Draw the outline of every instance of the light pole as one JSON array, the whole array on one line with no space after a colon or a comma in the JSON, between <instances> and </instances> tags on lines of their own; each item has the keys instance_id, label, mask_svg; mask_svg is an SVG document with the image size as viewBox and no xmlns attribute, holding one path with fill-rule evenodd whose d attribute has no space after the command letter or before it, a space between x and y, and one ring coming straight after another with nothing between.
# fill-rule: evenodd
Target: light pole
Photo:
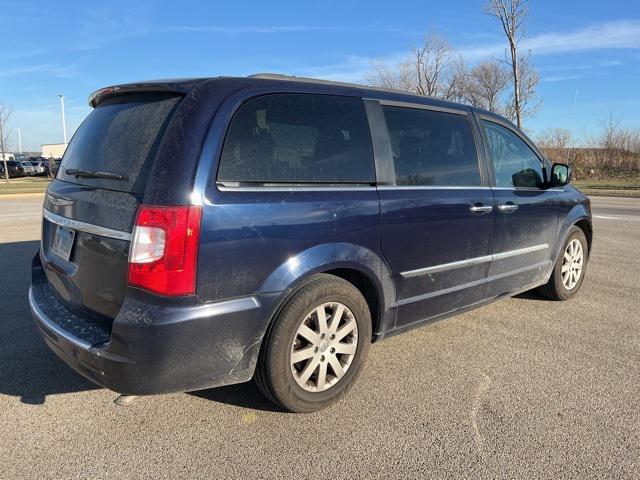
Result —
<instances>
[{"instance_id":1,"label":"light pole","mask_svg":"<svg viewBox=\"0 0 640 480\"><path fill-rule=\"evenodd\" d=\"M62 122L64 143L66 147L67 144L67 136L66 127L65 116L64 99L64 95L62 94L57 95L60 97L61 104Z\"/></svg>"},{"instance_id":2,"label":"light pole","mask_svg":"<svg viewBox=\"0 0 640 480\"><path fill-rule=\"evenodd\" d=\"M18 141L19 153L22 154L22 146L21 133L21 129L19 128L17 128L18 137Z\"/></svg>"}]
</instances>

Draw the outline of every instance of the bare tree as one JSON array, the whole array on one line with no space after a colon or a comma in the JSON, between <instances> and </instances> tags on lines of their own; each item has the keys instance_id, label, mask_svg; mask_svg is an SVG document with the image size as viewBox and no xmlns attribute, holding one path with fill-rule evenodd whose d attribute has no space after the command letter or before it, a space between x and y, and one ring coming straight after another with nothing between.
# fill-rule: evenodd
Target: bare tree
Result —
<instances>
[{"instance_id":1,"label":"bare tree","mask_svg":"<svg viewBox=\"0 0 640 480\"><path fill-rule=\"evenodd\" d=\"M8 121L11 115L11 108L0 101L0 155L2 159L4 167L5 180L8 184L9 180L9 171L6 158L9 140L9 134Z\"/></svg>"},{"instance_id":2,"label":"bare tree","mask_svg":"<svg viewBox=\"0 0 640 480\"><path fill-rule=\"evenodd\" d=\"M418 94L446 98L456 98L459 90L461 77L457 75L459 58L444 37L436 34L427 34L421 47L415 48L410 56L404 61L395 65L390 65L383 62L377 62L372 65L372 69L366 79L370 84L414 92Z\"/></svg>"},{"instance_id":3,"label":"bare tree","mask_svg":"<svg viewBox=\"0 0 640 480\"><path fill-rule=\"evenodd\" d=\"M536 142L539 147L543 149L563 149L568 148L571 144L571 133L569 130L560 128L549 128L543 131L536 137Z\"/></svg>"},{"instance_id":4,"label":"bare tree","mask_svg":"<svg viewBox=\"0 0 640 480\"><path fill-rule=\"evenodd\" d=\"M601 121L602 131L596 143L602 155L599 162L604 169L625 171L638 170L640 167L640 130L622 127L622 118L615 111L610 110L607 116Z\"/></svg>"},{"instance_id":5,"label":"bare tree","mask_svg":"<svg viewBox=\"0 0 640 480\"><path fill-rule=\"evenodd\" d=\"M447 100L461 103L467 101L467 91L469 87L469 75L468 68L464 59L462 56L457 56L452 62L450 67L446 72L444 77L443 86L440 96Z\"/></svg>"},{"instance_id":6,"label":"bare tree","mask_svg":"<svg viewBox=\"0 0 640 480\"><path fill-rule=\"evenodd\" d=\"M520 59L518 51L519 44L525 35L525 22L528 16L528 0L489 0L485 7L485 13L495 17L499 20L502 28L507 38L509 45L514 88L513 92L513 106L514 114L518 127L522 128L522 119L523 113L521 107L521 69L518 64Z\"/></svg>"},{"instance_id":7,"label":"bare tree","mask_svg":"<svg viewBox=\"0 0 640 480\"><path fill-rule=\"evenodd\" d=\"M455 56L452 48L445 38L436 34L428 34L422 46L414 50L414 55L415 69L417 77L417 83L416 90L418 94L432 96L438 96L444 89L442 82L446 71L453 63Z\"/></svg>"},{"instance_id":8,"label":"bare tree","mask_svg":"<svg viewBox=\"0 0 640 480\"><path fill-rule=\"evenodd\" d=\"M415 91L415 76L413 70L413 65L411 61L407 60L397 65L389 65L381 61L373 63L371 71L366 75L366 81L371 84L383 87L406 91Z\"/></svg>"},{"instance_id":9,"label":"bare tree","mask_svg":"<svg viewBox=\"0 0 640 480\"><path fill-rule=\"evenodd\" d=\"M510 74L502 62L495 60L489 60L479 63L470 70L466 91L466 100L474 106L498 113L503 113L505 109L503 100L504 94L510 80Z\"/></svg>"},{"instance_id":10,"label":"bare tree","mask_svg":"<svg viewBox=\"0 0 640 480\"><path fill-rule=\"evenodd\" d=\"M540 79L539 75L531 63L531 55L521 56L518 63L520 92L519 99L519 105L521 116L524 117L535 115L540 107L541 103L538 99L536 89ZM515 100L514 102L514 111L515 109Z\"/></svg>"}]
</instances>

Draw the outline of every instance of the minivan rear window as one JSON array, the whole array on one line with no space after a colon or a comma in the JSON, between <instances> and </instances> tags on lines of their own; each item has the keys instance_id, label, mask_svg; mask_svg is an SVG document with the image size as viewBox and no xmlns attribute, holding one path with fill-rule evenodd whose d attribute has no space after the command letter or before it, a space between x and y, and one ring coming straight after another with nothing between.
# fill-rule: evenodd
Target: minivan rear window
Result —
<instances>
[{"instance_id":1,"label":"minivan rear window","mask_svg":"<svg viewBox=\"0 0 640 480\"><path fill-rule=\"evenodd\" d=\"M232 120L224 144L218 175L218 182L277 183L371 183L375 181L375 174L370 134L363 102L360 98L326 95L304 94L269 94L252 99L239 108Z\"/></svg>"},{"instance_id":2,"label":"minivan rear window","mask_svg":"<svg viewBox=\"0 0 640 480\"><path fill-rule=\"evenodd\" d=\"M143 193L153 157L161 140L165 128L175 108L181 97L169 94L146 94L124 95L105 101L92 111L82 123L74 135L65 152L57 175L58 179L68 182L114 190L135 193ZM91 178L71 173L78 170L96 172L105 172L123 177L123 179L103 178Z\"/></svg>"}]
</instances>

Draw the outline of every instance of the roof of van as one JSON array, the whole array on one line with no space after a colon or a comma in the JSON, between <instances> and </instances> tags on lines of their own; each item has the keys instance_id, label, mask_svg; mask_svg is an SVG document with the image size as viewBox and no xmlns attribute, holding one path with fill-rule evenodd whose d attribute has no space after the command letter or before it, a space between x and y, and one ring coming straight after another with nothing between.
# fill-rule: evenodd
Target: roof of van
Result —
<instances>
[{"instance_id":1,"label":"roof of van","mask_svg":"<svg viewBox=\"0 0 640 480\"><path fill-rule=\"evenodd\" d=\"M308 85L318 87L325 87L329 91L335 89L344 92L352 91L360 95L391 100L418 103L426 103L445 107L458 108L462 106L466 108L472 108L467 105L452 102L437 98L389 88L385 88L365 85L272 73L261 73L243 77L214 77L171 79L165 79L135 82L111 86L97 90L89 98L89 105L95 107L106 98L124 93L135 92L171 92L181 94L187 94L200 83L208 81L224 81L235 82L249 86L253 85L286 82L291 82L301 85Z\"/></svg>"}]
</instances>

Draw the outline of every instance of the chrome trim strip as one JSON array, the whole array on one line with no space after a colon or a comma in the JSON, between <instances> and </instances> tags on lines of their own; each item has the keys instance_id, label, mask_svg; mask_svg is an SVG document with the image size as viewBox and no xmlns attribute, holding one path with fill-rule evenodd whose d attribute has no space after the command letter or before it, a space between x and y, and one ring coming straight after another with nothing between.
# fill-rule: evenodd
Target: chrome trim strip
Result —
<instances>
[{"instance_id":1,"label":"chrome trim strip","mask_svg":"<svg viewBox=\"0 0 640 480\"><path fill-rule=\"evenodd\" d=\"M409 278L422 275L436 273L448 270L453 269L490 262L492 259L491 255L479 257L437 265L435 266L422 268L404 272L401 272L401 275L406 278Z\"/></svg>"},{"instance_id":2,"label":"chrome trim strip","mask_svg":"<svg viewBox=\"0 0 640 480\"><path fill-rule=\"evenodd\" d=\"M396 303L397 307L418 301L420 301L458 291L477 286L497 280L522 273L532 270L551 266L551 261L549 260L507 272L502 273L463 284L432 292L400 300Z\"/></svg>"},{"instance_id":3,"label":"chrome trim strip","mask_svg":"<svg viewBox=\"0 0 640 480\"><path fill-rule=\"evenodd\" d=\"M33 291L31 287L29 289L28 296L29 304L32 311L37 317L40 323L41 323L48 329L58 336L63 338L81 349L88 350L93 346L88 343L74 336L64 330L57 325L51 322L41 309L37 305L33 296Z\"/></svg>"},{"instance_id":4,"label":"chrome trim strip","mask_svg":"<svg viewBox=\"0 0 640 480\"><path fill-rule=\"evenodd\" d=\"M381 185L377 186L378 190L489 190L492 188L488 186L431 186L409 185Z\"/></svg>"},{"instance_id":5,"label":"chrome trim strip","mask_svg":"<svg viewBox=\"0 0 640 480\"><path fill-rule=\"evenodd\" d=\"M504 252L457 261L408 271L401 272L401 276L408 278L428 274L436 273L458 268L486 263L491 261L500 260L511 257L548 249L549 245L547 243L533 246Z\"/></svg>"},{"instance_id":6,"label":"chrome trim strip","mask_svg":"<svg viewBox=\"0 0 640 480\"><path fill-rule=\"evenodd\" d=\"M560 188L547 188L547 189L532 187L492 187L493 190L516 191L529 191L536 192L559 191L564 191L564 189Z\"/></svg>"},{"instance_id":7,"label":"chrome trim strip","mask_svg":"<svg viewBox=\"0 0 640 480\"><path fill-rule=\"evenodd\" d=\"M492 254L492 260L499 260L525 254L548 249L549 245L545 243L515 250L508 251L495 254Z\"/></svg>"},{"instance_id":8,"label":"chrome trim strip","mask_svg":"<svg viewBox=\"0 0 640 480\"><path fill-rule=\"evenodd\" d=\"M274 186L264 187L253 187L241 186L235 187L219 185L218 183L217 187L219 191L230 192L315 192L338 191L375 191L376 187L372 186L350 187L342 187L330 186L332 187L311 186L307 187L303 186L286 186L278 187Z\"/></svg>"},{"instance_id":9,"label":"chrome trim strip","mask_svg":"<svg viewBox=\"0 0 640 480\"><path fill-rule=\"evenodd\" d=\"M49 221L65 227L84 232L101 236L109 237L114 239L130 241L131 239L131 233L104 227L83 222L61 216L43 208L43 217Z\"/></svg>"}]
</instances>

